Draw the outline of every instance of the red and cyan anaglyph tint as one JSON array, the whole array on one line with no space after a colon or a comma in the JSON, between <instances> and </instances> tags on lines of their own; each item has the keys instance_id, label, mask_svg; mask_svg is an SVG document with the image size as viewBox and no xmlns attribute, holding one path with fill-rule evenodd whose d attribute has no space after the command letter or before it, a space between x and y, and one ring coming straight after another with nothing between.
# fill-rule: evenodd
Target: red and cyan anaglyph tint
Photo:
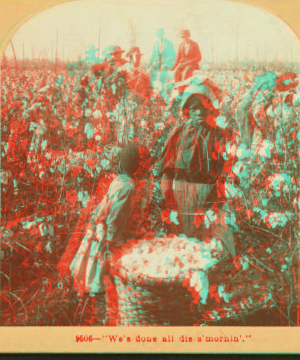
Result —
<instances>
[{"instance_id":1,"label":"red and cyan anaglyph tint","mask_svg":"<svg viewBox=\"0 0 300 360\"><path fill-rule=\"evenodd\" d=\"M300 51L295 44L290 48L272 49L253 36L256 46L237 36L239 28L233 28L234 38L224 53L224 41L231 27L215 33L214 38L198 28L195 18L177 25L176 35L171 25L143 28L137 17L134 22L118 25L114 30L119 42L102 26L91 23L88 31L94 30L96 47L83 37L80 41L49 24L54 40L36 47L20 35L11 40L2 60L1 78L1 324L36 326L206 326L218 325L299 326L299 247L297 217L299 209L299 107L300 101L299 66L292 55ZM78 20L70 9L68 18ZM280 59L281 53L289 54L290 58ZM72 41L74 52L66 46ZM149 19L155 18L149 7Z\"/></svg>"}]
</instances>

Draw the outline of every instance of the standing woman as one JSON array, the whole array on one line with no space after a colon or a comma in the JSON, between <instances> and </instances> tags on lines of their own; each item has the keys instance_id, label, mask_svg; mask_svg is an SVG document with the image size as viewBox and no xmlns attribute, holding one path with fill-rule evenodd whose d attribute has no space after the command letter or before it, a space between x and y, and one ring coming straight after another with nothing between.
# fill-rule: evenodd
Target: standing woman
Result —
<instances>
[{"instance_id":1,"label":"standing woman","mask_svg":"<svg viewBox=\"0 0 300 360\"><path fill-rule=\"evenodd\" d=\"M226 135L222 129L216 125L215 119L218 114L218 110L214 108L213 103L216 97L216 92L214 88L206 84L202 84L197 86L193 85L186 89L182 98L181 107L185 122L175 128L168 137L158 163L159 174L162 175L161 187L167 210L178 211L178 217L180 225L179 232L191 237L204 241L208 237L219 238L225 248L234 256L235 252L232 233L225 224L225 211L229 211L225 198L219 190L223 188L224 178L224 166L225 162L221 154L226 142ZM215 213L219 213L219 220L215 220ZM208 211L211 216L207 215Z\"/></svg>"}]
</instances>

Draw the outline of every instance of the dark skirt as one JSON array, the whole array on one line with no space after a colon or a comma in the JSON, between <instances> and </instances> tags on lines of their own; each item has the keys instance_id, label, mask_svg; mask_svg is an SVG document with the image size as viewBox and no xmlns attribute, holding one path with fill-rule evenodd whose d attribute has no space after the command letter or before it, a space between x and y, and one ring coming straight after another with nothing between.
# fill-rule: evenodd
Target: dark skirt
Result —
<instances>
[{"instance_id":1,"label":"dark skirt","mask_svg":"<svg viewBox=\"0 0 300 360\"><path fill-rule=\"evenodd\" d=\"M173 180L165 175L162 180L162 190L165 200L167 209L178 212L179 228L179 232L191 238L196 238L203 241L213 238L221 241L223 246L231 255L235 255L235 248L232 228L225 222L231 215L230 209L228 203L222 199L218 198L217 189L216 184L205 184L193 183L182 180ZM213 220L205 223L205 214L210 208L216 216ZM213 207L214 209L218 208L218 211L212 210L212 205L218 205Z\"/></svg>"}]
</instances>

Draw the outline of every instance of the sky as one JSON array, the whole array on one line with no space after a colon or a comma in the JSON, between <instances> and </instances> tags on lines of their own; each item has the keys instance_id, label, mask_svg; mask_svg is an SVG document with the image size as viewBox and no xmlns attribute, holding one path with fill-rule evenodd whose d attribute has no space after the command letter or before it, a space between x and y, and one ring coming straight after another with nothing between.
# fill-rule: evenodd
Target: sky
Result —
<instances>
[{"instance_id":1,"label":"sky","mask_svg":"<svg viewBox=\"0 0 300 360\"><path fill-rule=\"evenodd\" d=\"M204 62L223 62L249 59L259 61L293 61L298 62L300 58L300 43L298 38L288 26L280 19L259 8L223 0L152 0L140 2L132 0L111 0L107 1L95 0L80 0L56 6L40 13L31 19L20 28L12 38L12 43L15 49L17 59L28 58L46 58L55 59L56 47L59 59L73 61L84 57L89 45L101 46L97 56L101 57L101 53L107 45L119 45L125 50L129 50L133 40L131 28L135 28L136 35L136 44L144 55L144 63L149 60L155 40L155 28L163 27L167 38L172 41L177 50L180 40L179 35L180 29L189 29L191 33L191 39L197 41L200 47ZM11 43L9 43L5 54L9 57L13 56Z\"/></svg>"}]
</instances>

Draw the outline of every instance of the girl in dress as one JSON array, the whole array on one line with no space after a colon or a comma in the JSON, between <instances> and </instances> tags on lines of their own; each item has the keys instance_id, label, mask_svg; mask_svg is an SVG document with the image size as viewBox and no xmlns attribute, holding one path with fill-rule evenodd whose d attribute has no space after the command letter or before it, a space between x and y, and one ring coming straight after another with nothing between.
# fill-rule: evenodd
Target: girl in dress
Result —
<instances>
[{"instance_id":1,"label":"girl in dress","mask_svg":"<svg viewBox=\"0 0 300 360\"><path fill-rule=\"evenodd\" d=\"M144 234L143 224L146 219L145 213L148 202L147 193L147 184L143 179L148 172L150 163L150 154L148 149L141 145L136 145L132 144L123 148L120 155L120 160L121 174L113 179L107 192L103 199L91 214L90 220L85 230L84 237L76 254L70 266L73 283L73 287L77 292L79 296L88 293L92 298L92 307L95 302L97 297L103 298L105 294L106 304L109 302L116 304L116 294L113 279L109 274L110 260L112 249L117 248L129 239L136 239L142 237ZM117 310L116 306L111 305L106 307L109 312L107 315L106 325L115 325L116 314Z\"/></svg>"}]
</instances>

